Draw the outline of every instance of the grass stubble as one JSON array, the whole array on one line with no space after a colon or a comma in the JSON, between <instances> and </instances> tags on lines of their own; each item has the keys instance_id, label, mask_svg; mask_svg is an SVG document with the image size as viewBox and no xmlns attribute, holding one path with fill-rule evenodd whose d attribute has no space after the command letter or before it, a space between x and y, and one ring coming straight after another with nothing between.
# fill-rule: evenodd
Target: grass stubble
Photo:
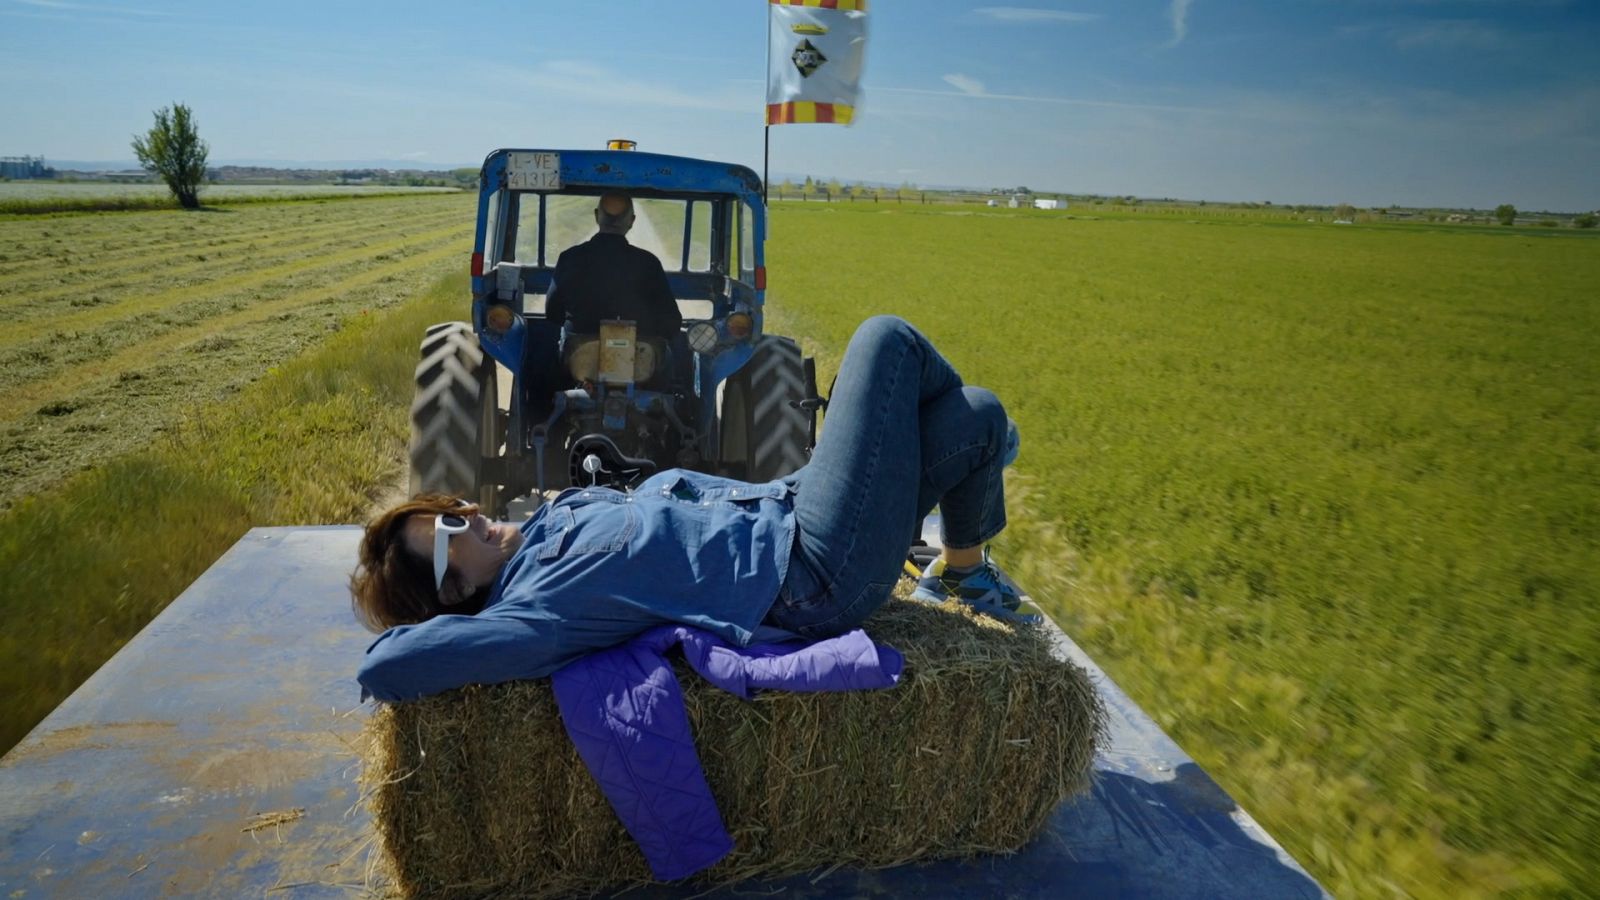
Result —
<instances>
[{"instance_id":1,"label":"grass stubble","mask_svg":"<svg viewBox=\"0 0 1600 900\"><path fill-rule=\"evenodd\" d=\"M60 275L57 289L104 300L86 309L59 300L41 299L31 316L0 331L0 507L45 488L74 471L138 447L206 403L224 399L278 363L323 340L351 316L379 311L402 301L424 283L459 264L470 237L470 203L460 197L420 197L397 201L324 204L316 217L285 222L281 211L267 206L250 207L219 220L199 214L155 213L80 216L82 231L101 231L105 219L122 220L123 238L102 234L93 238L113 254L138 241L139 227L171 218L208 219L214 239L260 235L262 218L299 245L282 254L242 252L204 271L173 277L169 251L153 253L143 264L120 266L126 284L106 285L100 268ZM14 312L0 299L0 320ZM92 239L68 234L69 243L86 243ZM52 226L57 231L74 223L64 219Z\"/></svg>"}]
</instances>

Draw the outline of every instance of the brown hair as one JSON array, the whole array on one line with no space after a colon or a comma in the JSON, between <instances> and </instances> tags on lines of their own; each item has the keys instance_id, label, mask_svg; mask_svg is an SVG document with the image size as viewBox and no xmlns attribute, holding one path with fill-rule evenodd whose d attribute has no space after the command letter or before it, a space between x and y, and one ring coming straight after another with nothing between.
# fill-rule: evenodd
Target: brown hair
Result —
<instances>
[{"instance_id":1,"label":"brown hair","mask_svg":"<svg viewBox=\"0 0 1600 900\"><path fill-rule=\"evenodd\" d=\"M464 583L454 568L448 569L441 587L435 592L432 557L423 558L409 551L404 540L404 526L413 514L430 518L448 512L470 517L478 513L478 507L446 494L423 493L380 514L367 525L360 546L358 566L349 579L353 611L358 621L371 631L381 631L399 624L415 624L445 613L472 614L481 610L488 589L476 591Z\"/></svg>"}]
</instances>

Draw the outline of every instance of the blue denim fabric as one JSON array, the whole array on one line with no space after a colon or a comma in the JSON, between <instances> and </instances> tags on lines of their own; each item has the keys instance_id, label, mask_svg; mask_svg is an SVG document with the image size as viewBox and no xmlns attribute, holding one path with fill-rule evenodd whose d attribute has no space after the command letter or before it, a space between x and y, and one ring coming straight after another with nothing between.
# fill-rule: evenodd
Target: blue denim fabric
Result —
<instances>
[{"instance_id":1,"label":"blue denim fabric","mask_svg":"<svg viewBox=\"0 0 1600 900\"><path fill-rule=\"evenodd\" d=\"M923 336L902 320L878 316L864 323L848 346L832 396L824 433L809 465L783 481L754 485L682 470L663 471L629 494L605 489L569 489L523 524L524 544L501 571L484 610L475 616L449 615L389 629L370 646L357 679L370 694L386 701L407 700L464 685L543 677L583 654L622 643L656 624L681 624L702 628L738 646L797 634L816 639L850 631L885 600L899 574L919 521L937 504L942 507L945 544L963 548L983 544L1006 525L1001 475L1009 423L999 401L986 390L966 386Z\"/></svg>"},{"instance_id":2,"label":"blue denim fabric","mask_svg":"<svg viewBox=\"0 0 1600 900\"><path fill-rule=\"evenodd\" d=\"M864 322L847 347L829 403L824 431L808 465L787 479L795 488L796 541L787 577L767 621L811 638L839 634L856 626L886 600L900 572L920 521L938 504L942 515L942 539L948 547L980 546L1002 531L1006 522L1002 476L1009 420L997 397L985 389L965 386L953 368L916 329L902 319L879 315Z\"/></svg>"},{"instance_id":3,"label":"blue denim fabric","mask_svg":"<svg viewBox=\"0 0 1600 900\"><path fill-rule=\"evenodd\" d=\"M680 624L703 629L739 646L776 637L761 621L779 592L794 543L792 488L784 483L750 484L684 470L670 470L650 478L630 494L608 489L569 489L521 526L525 541L501 571L483 611L475 615L442 615L421 623L390 628L370 646L357 677L364 689L383 701L407 700L468 684L539 678L592 651L620 644L655 625Z\"/></svg>"}]
</instances>

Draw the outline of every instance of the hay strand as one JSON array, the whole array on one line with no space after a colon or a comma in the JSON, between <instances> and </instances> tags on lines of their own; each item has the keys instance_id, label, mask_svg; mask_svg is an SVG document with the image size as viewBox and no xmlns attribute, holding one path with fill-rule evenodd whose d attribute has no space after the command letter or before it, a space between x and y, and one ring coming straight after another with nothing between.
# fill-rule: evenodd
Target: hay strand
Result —
<instances>
[{"instance_id":1,"label":"hay strand","mask_svg":"<svg viewBox=\"0 0 1600 900\"><path fill-rule=\"evenodd\" d=\"M1014 851L1036 835L1061 800L1088 787L1094 750L1105 728L1105 713L1085 672L1053 656L1047 633L974 616L953 602L939 607L896 598L866 623L869 634L905 654L906 672L895 689L829 694L765 692L749 703L710 686L682 664L678 672L703 768L736 849L698 880L715 885L851 865L881 868L919 859ZM412 703L381 706L368 723L364 783L394 886L409 897L562 896L650 883L649 869L565 735L548 680L466 688Z\"/></svg>"}]
</instances>

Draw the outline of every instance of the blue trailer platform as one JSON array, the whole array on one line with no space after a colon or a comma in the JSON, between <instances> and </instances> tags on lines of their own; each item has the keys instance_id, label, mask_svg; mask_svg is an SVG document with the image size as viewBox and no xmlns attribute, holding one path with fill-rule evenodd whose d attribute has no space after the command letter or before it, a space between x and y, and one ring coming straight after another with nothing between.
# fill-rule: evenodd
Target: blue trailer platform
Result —
<instances>
[{"instance_id":1,"label":"blue trailer platform","mask_svg":"<svg viewBox=\"0 0 1600 900\"><path fill-rule=\"evenodd\" d=\"M356 741L366 715L352 674L371 637L353 623L346 586L360 532L356 527L288 527L253 529L0 761L0 898L225 897L348 897L382 893L383 885L369 880L374 831L359 798ZM1097 784L1091 793L1061 805L1042 836L1016 854L875 870L839 869L713 892L693 887L629 891L629 898L706 896L1221 897L1321 897L1322 889L1058 629L1059 650L1091 672L1111 712L1111 739L1096 758Z\"/></svg>"}]
</instances>

